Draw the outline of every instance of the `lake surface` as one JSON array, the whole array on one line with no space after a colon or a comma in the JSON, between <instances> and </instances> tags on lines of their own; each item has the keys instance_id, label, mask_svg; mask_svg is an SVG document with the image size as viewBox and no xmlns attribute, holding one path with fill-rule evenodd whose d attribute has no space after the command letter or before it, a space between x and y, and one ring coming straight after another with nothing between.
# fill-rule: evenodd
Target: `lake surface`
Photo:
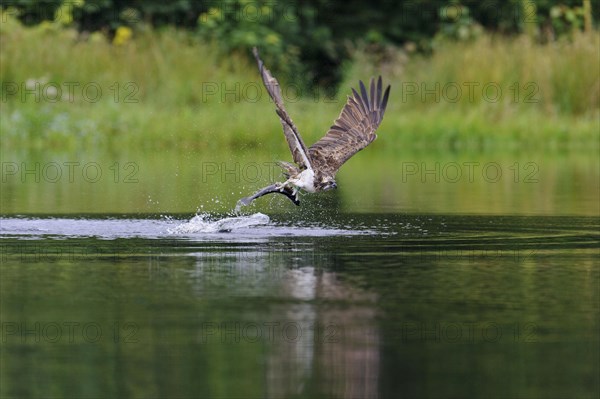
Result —
<instances>
[{"instance_id":1,"label":"lake surface","mask_svg":"<svg viewBox=\"0 0 600 399\"><path fill-rule=\"evenodd\" d=\"M299 209L281 196L263 198L251 209L270 214L285 211L304 215L315 209L328 209L330 213L406 213L528 215L600 215L600 159L596 150L548 153L524 152L456 152L440 151L435 148L409 151L390 150L377 140L367 150L361 151L341 168L337 176L338 189L318 196L304 196L300 199L305 206ZM200 150L126 153L120 151L76 154L47 151L4 152L0 154L2 162L0 200L3 214L23 214L142 213L164 215L179 213L211 212L226 213L233 209L238 199L281 179L281 170L274 162L280 159L289 160L289 151L282 147L270 150L251 149L235 152Z\"/></svg>"},{"instance_id":2,"label":"lake surface","mask_svg":"<svg viewBox=\"0 0 600 399\"><path fill-rule=\"evenodd\" d=\"M2 219L2 397L309 397L395 397L398 392L407 397L593 397L598 391L598 266L599 220L593 217L445 216L437 215L339 214L335 223L256 214L223 222L223 217L188 218L92 217L6 217Z\"/></svg>"},{"instance_id":3,"label":"lake surface","mask_svg":"<svg viewBox=\"0 0 600 399\"><path fill-rule=\"evenodd\" d=\"M250 173L248 158L228 158L240 163L240 170L221 176L220 156L201 158L166 154L156 162L141 156L135 161L103 155L85 160L66 156L5 155L3 169L0 227L1 397L99 398L104 397L171 398L315 398L480 397L484 398L597 397L599 393L599 260L598 163L596 156L455 155L437 161L434 156L407 155L405 164L394 163L391 155L358 157L338 180L340 190L317 197L304 196L299 209L280 196L262 199L239 215L229 213L237 200L270 180L241 174L242 166ZM491 175L496 166L487 166L487 174L465 178L470 162L497 163L505 179ZM94 181L93 166L69 181L68 169L96 162L104 177ZM23 161L32 173L22 175ZM272 157L265 155L256 162L266 162Z\"/></svg>"}]
</instances>

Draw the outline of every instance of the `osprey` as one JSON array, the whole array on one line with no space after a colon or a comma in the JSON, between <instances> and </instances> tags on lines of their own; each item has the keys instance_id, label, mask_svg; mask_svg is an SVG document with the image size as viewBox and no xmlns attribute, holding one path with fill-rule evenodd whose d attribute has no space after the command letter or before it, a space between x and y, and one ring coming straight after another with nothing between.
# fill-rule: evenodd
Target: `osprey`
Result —
<instances>
[{"instance_id":1,"label":"osprey","mask_svg":"<svg viewBox=\"0 0 600 399\"><path fill-rule=\"evenodd\" d=\"M294 204L299 205L298 193L300 189L310 193L325 191L336 188L335 175L344 162L377 138L375 133L383 118L389 95L390 85L382 92L382 80L380 75L376 83L371 78L369 94L363 82L359 80L360 94L354 89L337 119L324 136L310 147L306 147L296 127L284 107L280 86L278 82L264 66L257 49L253 47L253 53L257 61L263 82L276 107L276 111L282 125L284 134L296 165L286 162L279 162L287 181L273 184L258 191L254 194L239 200L236 209L249 204L254 200L269 193L279 193L287 196Z\"/></svg>"}]
</instances>

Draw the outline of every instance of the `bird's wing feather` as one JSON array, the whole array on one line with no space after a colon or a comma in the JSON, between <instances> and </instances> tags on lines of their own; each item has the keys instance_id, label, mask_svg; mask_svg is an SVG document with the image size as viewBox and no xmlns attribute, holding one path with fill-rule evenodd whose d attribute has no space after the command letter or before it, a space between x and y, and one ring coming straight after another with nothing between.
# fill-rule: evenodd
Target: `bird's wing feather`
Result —
<instances>
[{"instance_id":1,"label":"bird's wing feather","mask_svg":"<svg viewBox=\"0 0 600 399\"><path fill-rule=\"evenodd\" d=\"M383 118L389 97L390 85L382 93L382 80L380 75L375 86L374 78L370 81L370 96L361 80L359 84L361 94L352 88L353 95L348 97L348 101L342 110L339 116L326 134L308 149L308 154L317 172L324 175L333 177L342 165L346 161L356 153L367 146L378 137L375 133Z\"/></svg>"},{"instance_id":2,"label":"bird's wing feather","mask_svg":"<svg viewBox=\"0 0 600 399\"><path fill-rule=\"evenodd\" d=\"M301 169L312 168L307 149L297 129L286 110L284 106L280 87L277 79L273 77L270 71L265 67L263 62L260 58L257 48L253 47L253 53L257 61L263 82L270 96L273 100L276 106L276 112L280 119L283 128L284 134L289 146L294 162L298 164Z\"/></svg>"}]
</instances>

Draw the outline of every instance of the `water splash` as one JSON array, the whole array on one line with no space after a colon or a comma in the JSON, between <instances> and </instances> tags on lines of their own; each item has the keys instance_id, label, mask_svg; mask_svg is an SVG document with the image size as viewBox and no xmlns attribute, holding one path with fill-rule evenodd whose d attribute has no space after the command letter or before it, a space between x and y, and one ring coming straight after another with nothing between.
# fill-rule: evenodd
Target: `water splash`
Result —
<instances>
[{"instance_id":1,"label":"water splash","mask_svg":"<svg viewBox=\"0 0 600 399\"><path fill-rule=\"evenodd\" d=\"M270 223L270 219L267 215L260 213L256 213L251 215L245 216L228 217L220 219L212 219L209 214L200 214L195 216L187 222L167 230L172 234L208 233L231 232L255 226L266 225Z\"/></svg>"},{"instance_id":2,"label":"water splash","mask_svg":"<svg viewBox=\"0 0 600 399\"><path fill-rule=\"evenodd\" d=\"M200 213L190 219L175 219L170 216L162 216L157 219L130 218L125 216L97 218L93 219L85 217L0 217L0 241L4 238L14 238L23 240L48 238L53 239L63 239L93 237L104 240L131 238L161 239L163 238L193 240L253 241L281 237L322 237L368 235L390 235L385 225L369 226L358 222L344 223L333 223L320 221L290 220L288 216L270 217L261 213L240 216Z\"/></svg>"}]
</instances>

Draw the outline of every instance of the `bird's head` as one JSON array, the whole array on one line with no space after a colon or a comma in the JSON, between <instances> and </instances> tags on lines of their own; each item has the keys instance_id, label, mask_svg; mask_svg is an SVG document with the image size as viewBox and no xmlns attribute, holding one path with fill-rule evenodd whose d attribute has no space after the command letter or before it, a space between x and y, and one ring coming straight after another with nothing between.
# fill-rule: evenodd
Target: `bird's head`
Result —
<instances>
[{"instance_id":1,"label":"bird's head","mask_svg":"<svg viewBox=\"0 0 600 399\"><path fill-rule=\"evenodd\" d=\"M325 191L338 188L337 187L337 185L334 179L332 178L324 178L321 183L320 185L322 190Z\"/></svg>"}]
</instances>

